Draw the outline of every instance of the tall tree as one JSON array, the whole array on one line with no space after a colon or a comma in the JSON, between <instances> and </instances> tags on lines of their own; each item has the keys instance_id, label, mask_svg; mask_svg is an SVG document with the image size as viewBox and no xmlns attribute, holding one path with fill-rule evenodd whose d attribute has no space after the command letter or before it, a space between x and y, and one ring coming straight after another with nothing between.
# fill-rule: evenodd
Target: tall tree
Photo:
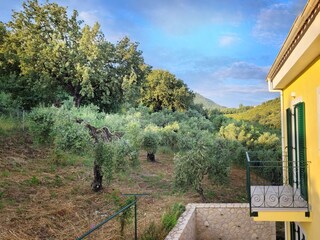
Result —
<instances>
[{"instance_id":1,"label":"tall tree","mask_svg":"<svg viewBox=\"0 0 320 240\"><path fill-rule=\"evenodd\" d=\"M29 0L23 4L23 10L19 12L14 12L11 20L7 25L11 30L5 46L5 51L16 55L15 61L18 62L22 76L28 76L26 79L26 84L31 85L35 88L46 89L50 92L60 89L67 92L73 97L76 105L79 106L84 96L93 97L94 93L94 82L98 81L99 77L98 66L99 52L98 43L102 39L99 27L97 23L91 28L87 25L81 28L81 21L77 20L78 13L74 10L71 18L68 17L66 8L62 7L55 3L47 3L41 6L37 0Z\"/></svg>"},{"instance_id":2,"label":"tall tree","mask_svg":"<svg viewBox=\"0 0 320 240\"><path fill-rule=\"evenodd\" d=\"M123 97L123 100L129 103L134 106L137 106L140 96L140 90L146 80L147 75L151 72L151 67L145 63L142 55L142 51L138 49L139 44L136 42L131 42L128 37L125 37L119 41L116 46L115 58L117 66L116 69L116 74L119 79L121 79L121 93Z\"/></svg>"},{"instance_id":3,"label":"tall tree","mask_svg":"<svg viewBox=\"0 0 320 240\"><path fill-rule=\"evenodd\" d=\"M103 76L102 81L97 82L98 84L95 90L95 95L94 99L88 100L94 103L104 110L118 110L123 103L127 103L130 107L138 105L140 96L140 88L144 83L147 75L150 71L151 67L145 63L142 55L142 51L138 50L139 43L131 42L128 37L124 37L115 45L106 41L99 42L101 66L100 67L100 71Z\"/></svg>"},{"instance_id":4,"label":"tall tree","mask_svg":"<svg viewBox=\"0 0 320 240\"><path fill-rule=\"evenodd\" d=\"M141 91L141 97L140 102L149 107L155 111L159 111L166 108L175 111L182 111L187 110L193 101L194 93L188 89L187 85L183 81L178 79L172 74L167 71L161 70L153 70L147 77L146 82Z\"/></svg>"}]
</instances>

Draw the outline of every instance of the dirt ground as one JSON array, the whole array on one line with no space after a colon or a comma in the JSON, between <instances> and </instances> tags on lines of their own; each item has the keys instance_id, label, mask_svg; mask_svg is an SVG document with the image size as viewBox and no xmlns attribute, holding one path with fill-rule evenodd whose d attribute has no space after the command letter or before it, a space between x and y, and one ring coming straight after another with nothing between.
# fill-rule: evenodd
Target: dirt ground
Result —
<instances>
[{"instance_id":1,"label":"dirt ground","mask_svg":"<svg viewBox=\"0 0 320 240\"><path fill-rule=\"evenodd\" d=\"M109 216L117 210L110 198L110 193L114 190L118 190L122 193L149 193L149 196L140 197L138 203L138 228L139 235L147 228L152 221L158 224L164 212L176 202L186 204L192 202L199 202L201 198L193 191L182 193L176 192L173 185L173 154L157 154L155 163L147 162L145 152L140 154L140 168L131 170L125 174L118 174L109 187L105 187L100 193L91 192L90 185L93 177L92 168L86 159L81 158L57 164L57 161L49 147L40 147L33 144L31 139L26 133L17 132L12 135L0 136L0 239L6 240L43 239L74 239L82 234ZM245 169L233 168L231 173L230 184L222 186L217 186L206 180L206 194L210 202L246 202L245 179ZM122 239L119 235L119 224L118 220L112 220L86 239ZM133 239L133 223L126 227L125 239Z\"/></svg>"}]
</instances>

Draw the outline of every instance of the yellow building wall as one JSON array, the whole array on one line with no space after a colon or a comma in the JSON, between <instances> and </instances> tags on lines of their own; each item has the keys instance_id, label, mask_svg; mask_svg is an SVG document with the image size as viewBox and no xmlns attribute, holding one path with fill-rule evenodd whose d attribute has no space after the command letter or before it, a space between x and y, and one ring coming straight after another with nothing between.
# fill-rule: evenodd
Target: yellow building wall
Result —
<instances>
[{"instance_id":1,"label":"yellow building wall","mask_svg":"<svg viewBox=\"0 0 320 240\"><path fill-rule=\"evenodd\" d=\"M308 185L309 203L311 207L311 214L310 218L311 222L297 222L303 229L308 240L320 240L320 58L318 58L288 86L283 90L283 97L284 111L291 106L293 100L301 98L302 101L305 102L306 137L307 155L307 160L309 163L308 179L309 179ZM295 94L295 98L291 96Z\"/></svg>"}]
</instances>

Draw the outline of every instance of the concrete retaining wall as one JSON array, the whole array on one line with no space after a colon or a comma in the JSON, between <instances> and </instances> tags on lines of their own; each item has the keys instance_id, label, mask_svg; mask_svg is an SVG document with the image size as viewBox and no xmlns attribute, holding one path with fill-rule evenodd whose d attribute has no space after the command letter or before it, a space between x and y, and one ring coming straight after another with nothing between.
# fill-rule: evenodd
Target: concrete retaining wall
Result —
<instances>
[{"instance_id":1,"label":"concrete retaining wall","mask_svg":"<svg viewBox=\"0 0 320 240\"><path fill-rule=\"evenodd\" d=\"M165 240L245 240L276 240L276 233L275 222L254 222L252 218L249 215L249 204L188 204L185 211L180 218L175 228L168 235Z\"/></svg>"}]
</instances>

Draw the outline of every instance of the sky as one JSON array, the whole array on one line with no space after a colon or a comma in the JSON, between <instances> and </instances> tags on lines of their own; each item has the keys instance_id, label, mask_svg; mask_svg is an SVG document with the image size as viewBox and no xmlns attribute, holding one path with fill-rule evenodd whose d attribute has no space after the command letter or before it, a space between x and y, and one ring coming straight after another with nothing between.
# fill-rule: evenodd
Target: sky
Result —
<instances>
[{"instance_id":1,"label":"sky","mask_svg":"<svg viewBox=\"0 0 320 240\"><path fill-rule=\"evenodd\" d=\"M49 1L67 7L70 14L74 8L79 12L79 18L91 26L98 21L106 39L114 43L127 35L133 42L139 42L139 49L143 51L144 61L155 69L162 69L170 71L178 78L184 81L192 91L197 92L219 104L228 107L238 107L240 104L254 106L279 96L279 93L269 93L266 80L266 76L282 45L296 17L301 13L307 0L59 0ZM12 10L21 11L23 0L0 0L0 21L7 22L11 19ZM42 3L46 1L38 0Z\"/></svg>"}]
</instances>

